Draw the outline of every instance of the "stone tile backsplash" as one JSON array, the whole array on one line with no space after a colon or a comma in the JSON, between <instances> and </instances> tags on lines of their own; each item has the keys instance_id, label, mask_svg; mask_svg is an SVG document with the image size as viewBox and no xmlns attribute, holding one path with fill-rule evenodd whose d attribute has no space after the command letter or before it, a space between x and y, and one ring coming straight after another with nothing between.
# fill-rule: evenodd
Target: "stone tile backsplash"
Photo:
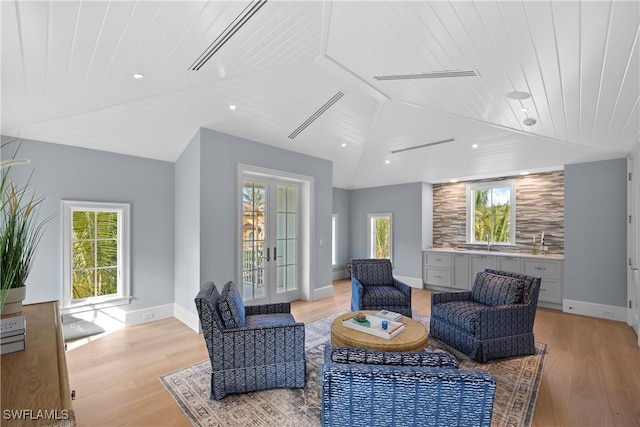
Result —
<instances>
[{"instance_id":1,"label":"stone tile backsplash","mask_svg":"<svg viewBox=\"0 0 640 427\"><path fill-rule=\"evenodd\" d=\"M545 244L548 248L548 254L564 254L564 171L558 171L522 176L499 178L501 179L516 179L516 246L508 246L504 250L522 253L532 253L533 235L537 236L538 241L541 232L545 232ZM483 245L466 245L466 183L488 181L491 180L480 180L459 183L433 184L433 246L437 248L448 244L452 247L483 248Z\"/></svg>"}]
</instances>

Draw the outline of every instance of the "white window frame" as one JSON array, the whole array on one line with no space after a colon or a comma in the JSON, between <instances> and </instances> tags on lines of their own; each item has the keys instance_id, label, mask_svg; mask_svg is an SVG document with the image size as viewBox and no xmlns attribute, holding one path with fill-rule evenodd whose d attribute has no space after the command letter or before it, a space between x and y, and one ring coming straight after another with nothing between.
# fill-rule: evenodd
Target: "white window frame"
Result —
<instances>
[{"instance_id":1,"label":"white window frame","mask_svg":"<svg viewBox=\"0 0 640 427\"><path fill-rule=\"evenodd\" d=\"M74 308L87 309L96 309L129 304L131 299L130 286L130 203L112 203L77 201L69 201L65 200L61 202L62 208L62 245L63 301L62 308L67 312L73 311ZM74 211L117 212L119 220L118 229L118 266L120 271L117 294L87 298L80 301L72 301L72 220Z\"/></svg>"},{"instance_id":2,"label":"white window frame","mask_svg":"<svg viewBox=\"0 0 640 427\"><path fill-rule=\"evenodd\" d=\"M503 246L515 245L516 235L516 179L507 179L505 180L497 180L472 183L467 184L466 189L466 229L467 237L466 242L469 244L487 244L486 240L484 241L474 241L474 219L475 215L473 190L484 188L510 187L510 242L491 242L492 245Z\"/></svg>"},{"instance_id":3,"label":"white window frame","mask_svg":"<svg viewBox=\"0 0 640 427\"><path fill-rule=\"evenodd\" d=\"M338 263L338 214L332 214L332 266L336 266Z\"/></svg>"},{"instance_id":4,"label":"white window frame","mask_svg":"<svg viewBox=\"0 0 640 427\"><path fill-rule=\"evenodd\" d=\"M375 226L375 220L379 218L384 218L388 217L390 221L389 234L389 258L393 263L393 213L368 213L367 216L367 253L369 258L375 258L375 234L373 230Z\"/></svg>"}]
</instances>

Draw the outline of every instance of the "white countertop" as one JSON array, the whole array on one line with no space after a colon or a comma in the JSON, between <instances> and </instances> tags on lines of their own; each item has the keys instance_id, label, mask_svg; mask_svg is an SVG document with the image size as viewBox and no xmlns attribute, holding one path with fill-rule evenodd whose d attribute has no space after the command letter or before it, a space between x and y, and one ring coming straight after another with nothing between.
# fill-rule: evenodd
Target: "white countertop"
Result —
<instances>
[{"instance_id":1,"label":"white countertop","mask_svg":"<svg viewBox=\"0 0 640 427\"><path fill-rule=\"evenodd\" d=\"M446 253L456 253L474 255L499 256L504 257L510 257L533 258L539 259L560 260L564 260L564 255L560 254L550 254L542 255L538 254L492 250L491 251L474 249L454 248L431 248L424 251L430 251Z\"/></svg>"}]
</instances>

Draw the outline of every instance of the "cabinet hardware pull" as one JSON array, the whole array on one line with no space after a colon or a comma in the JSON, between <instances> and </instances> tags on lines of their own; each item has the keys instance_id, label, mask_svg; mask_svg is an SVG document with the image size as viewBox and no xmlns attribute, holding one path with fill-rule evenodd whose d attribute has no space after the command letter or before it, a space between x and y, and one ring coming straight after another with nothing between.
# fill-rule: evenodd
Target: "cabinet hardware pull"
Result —
<instances>
[{"instance_id":1,"label":"cabinet hardware pull","mask_svg":"<svg viewBox=\"0 0 640 427\"><path fill-rule=\"evenodd\" d=\"M542 267L535 267L536 270L546 270L546 268Z\"/></svg>"}]
</instances>

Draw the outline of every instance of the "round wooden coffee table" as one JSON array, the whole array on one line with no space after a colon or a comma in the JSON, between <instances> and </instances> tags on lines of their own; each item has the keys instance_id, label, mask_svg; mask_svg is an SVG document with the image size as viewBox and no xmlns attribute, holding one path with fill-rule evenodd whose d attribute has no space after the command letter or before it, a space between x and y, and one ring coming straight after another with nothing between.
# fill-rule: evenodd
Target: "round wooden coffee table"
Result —
<instances>
[{"instance_id":1,"label":"round wooden coffee table","mask_svg":"<svg viewBox=\"0 0 640 427\"><path fill-rule=\"evenodd\" d=\"M333 322L331 328L331 342L334 347L344 346L396 352L404 351L411 352L417 352L422 350L427 346L428 340L428 335L425 327L417 321L402 315L400 322L405 323L405 330L401 332L391 339L387 339L349 328L343 327L343 321L352 318L355 313L351 312L337 317ZM362 311L368 315L375 315L376 311L366 311Z\"/></svg>"}]
</instances>

